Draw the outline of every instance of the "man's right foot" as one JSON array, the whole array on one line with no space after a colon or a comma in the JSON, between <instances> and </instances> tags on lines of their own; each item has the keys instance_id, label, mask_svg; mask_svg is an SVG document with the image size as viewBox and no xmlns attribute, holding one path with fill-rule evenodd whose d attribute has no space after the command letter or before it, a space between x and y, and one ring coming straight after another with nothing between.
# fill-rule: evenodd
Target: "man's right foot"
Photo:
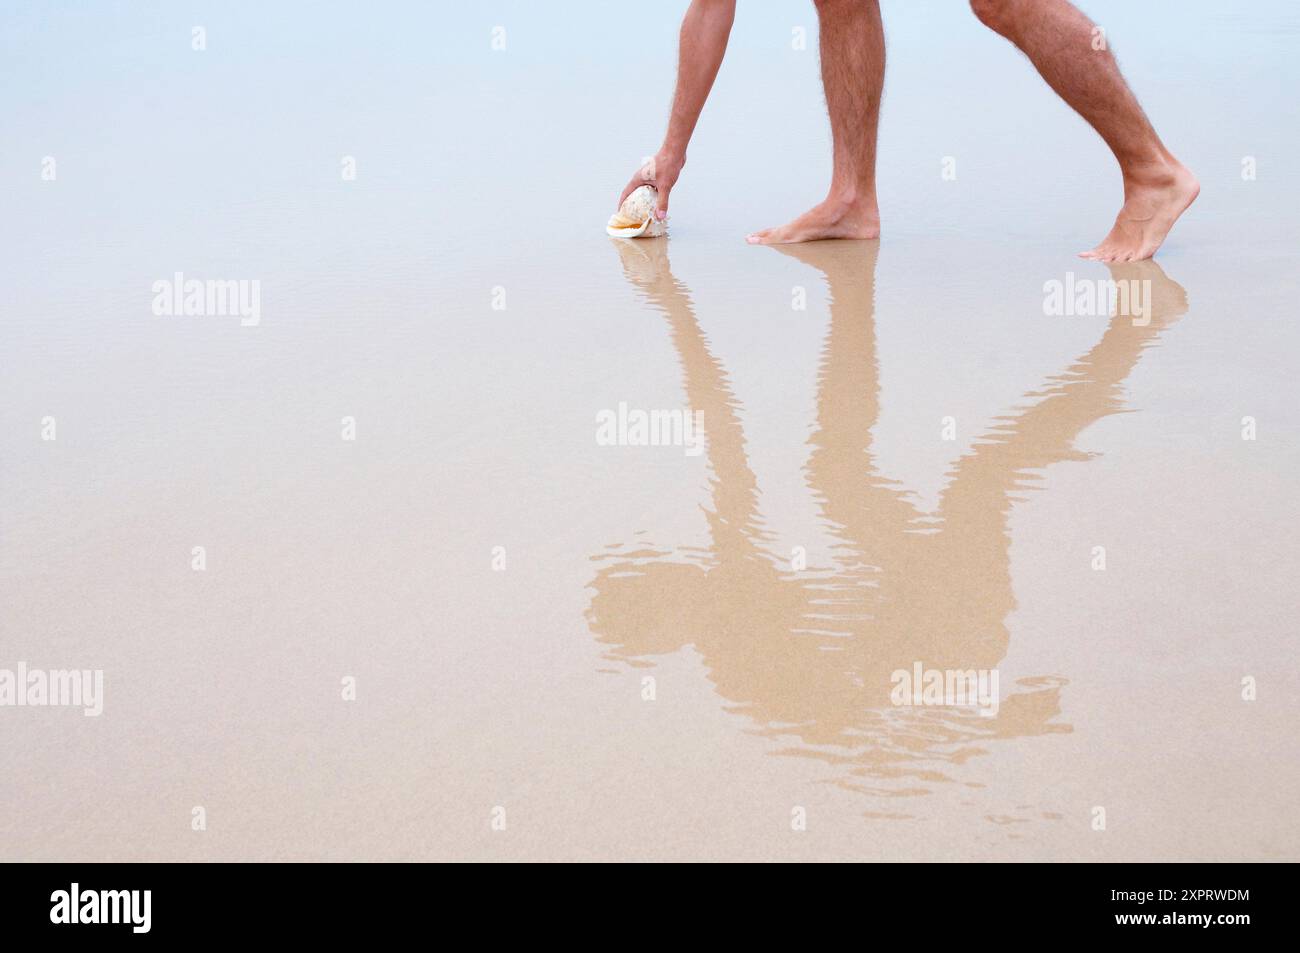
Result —
<instances>
[{"instance_id":1,"label":"man's right foot","mask_svg":"<svg viewBox=\"0 0 1300 953\"><path fill-rule=\"evenodd\" d=\"M747 243L765 245L795 243L827 239L874 239L879 237L880 231L879 211L876 201L851 201L830 198L784 226L762 230L746 236Z\"/></svg>"},{"instance_id":2,"label":"man's right foot","mask_svg":"<svg viewBox=\"0 0 1300 953\"><path fill-rule=\"evenodd\" d=\"M1107 262L1125 262L1149 259L1154 255L1177 220L1199 195L1199 183L1188 169L1175 161L1125 183L1125 202L1109 235L1095 249L1079 254L1083 258Z\"/></svg>"}]
</instances>

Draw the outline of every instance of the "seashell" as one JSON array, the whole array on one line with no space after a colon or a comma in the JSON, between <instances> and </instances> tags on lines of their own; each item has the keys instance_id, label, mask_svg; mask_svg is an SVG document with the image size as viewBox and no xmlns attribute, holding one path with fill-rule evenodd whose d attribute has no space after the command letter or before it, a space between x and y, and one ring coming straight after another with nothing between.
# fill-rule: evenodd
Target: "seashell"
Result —
<instances>
[{"instance_id":1,"label":"seashell","mask_svg":"<svg viewBox=\"0 0 1300 953\"><path fill-rule=\"evenodd\" d=\"M654 214L657 204L657 191L653 186L646 185L638 188L628 195L618 210L608 221L606 231L611 236L619 238L658 237L666 234L666 223L655 218Z\"/></svg>"}]
</instances>

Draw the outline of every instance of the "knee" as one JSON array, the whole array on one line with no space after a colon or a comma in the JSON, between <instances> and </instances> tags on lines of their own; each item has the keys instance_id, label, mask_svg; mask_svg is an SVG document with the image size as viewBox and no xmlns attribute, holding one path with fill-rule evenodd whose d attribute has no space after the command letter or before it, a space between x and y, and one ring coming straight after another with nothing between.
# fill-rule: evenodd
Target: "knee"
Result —
<instances>
[{"instance_id":1,"label":"knee","mask_svg":"<svg viewBox=\"0 0 1300 953\"><path fill-rule=\"evenodd\" d=\"M972 10L981 23L998 32L1003 32L1009 27L1013 14L1014 0L969 0Z\"/></svg>"}]
</instances>

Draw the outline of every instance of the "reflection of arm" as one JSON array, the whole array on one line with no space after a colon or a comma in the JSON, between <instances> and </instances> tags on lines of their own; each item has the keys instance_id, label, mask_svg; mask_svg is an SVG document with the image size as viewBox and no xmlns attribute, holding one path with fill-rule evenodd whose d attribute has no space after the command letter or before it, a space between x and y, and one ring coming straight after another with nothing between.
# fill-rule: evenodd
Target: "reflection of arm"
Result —
<instances>
[{"instance_id":1,"label":"reflection of arm","mask_svg":"<svg viewBox=\"0 0 1300 953\"><path fill-rule=\"evenodd\" d=\"M723 563L766 555L761 548L765 538L758 509L757 479L749 464L737 400L721 363L713 355L697 319L688 289L672 275L665 240L610 240L618 251L628 280L645 296L649 304L667 320L673 345L681 365L689 411L701 413L711 483L713 510L707 513L716 558Z\"/></svg>"},{"instance_id":2,"label":"reflection of arm","mask_svg":"<svg viewBox=\"0 0 1300 953\"><path fill-rule=\"evenodd\" d=\"M758 555L763 535L759 513L757 479L748 462L743 427L737 412L738 404L722 365L712 354L696 318L689 292L669 273L647 289L648 298L666 317L670 326L673 344L682 366L689 410L700 412L707 443L707 460L712 473L712 492L714 509L708 516L716 554L724 562L731 558L751 558Z\"/></svg>"}]
</instances>

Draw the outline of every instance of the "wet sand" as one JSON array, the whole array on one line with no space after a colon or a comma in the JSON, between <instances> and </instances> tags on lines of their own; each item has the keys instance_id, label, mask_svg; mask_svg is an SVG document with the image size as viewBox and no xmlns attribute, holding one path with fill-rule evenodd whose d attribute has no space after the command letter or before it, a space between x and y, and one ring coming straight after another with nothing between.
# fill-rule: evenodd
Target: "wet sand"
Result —
<instances>
[{"instance_id":1,"label":"wet sand","mask_svg":"<svg viewBox=\"0 0 1300 953\"><path fill-rule=\"evenodd\" d=\"M41 102L14 104L1 166L25 240L12 254L0 487L0 665L103 670L103 715L50 707L0 708L0 855L5 859L460 859L1269 860L1300 855L1295 649L1297 518L1295 127L1277 122L1297 24L1283 5L1226 14L1210 3L1178 6L1214 23L1214 45L1181 19L1155 40L1156 17L1097 2L1130 79L1167 141L1200 175L1204 193L1156 262L1108 268L1074 258L1104 233L1119 201L1117 178L1092 134L958 4L940 17L886 8L892 56L882 128L882 241L754 249L744 233L786 220L820 197L829 155L814 52L790 50L791 25L814 26L812 11L744 14L673 208L670 238L620 243L600 230L623 181L653 142L666 97L675 22L645 24L645 62L611 64L600 50L618 25L597 6L564 29L521 4L503 11L511 46L490 51L490 24L463 12L418 12L398 36L351 10L322 14L317 47L288 67L275 51L298 29L289 14L225 11L204 54L189 49L189 19L24 21L6 72L47 85ZM151 314L151 282L175 274L261 281L261 319ZM913 668L997 671L998 710L894 704L892 675ZM601 444L597 415L619 407L701 412L703 448ZM1045 314L1045 283L1112 279L1149 288L1149 314ZM502 227L539 203L538 228ZM59 159L55 182L38 177L46 152ZM944 155L957 156L957 181L940 180Z\"/></svg>"}]
</instances>

